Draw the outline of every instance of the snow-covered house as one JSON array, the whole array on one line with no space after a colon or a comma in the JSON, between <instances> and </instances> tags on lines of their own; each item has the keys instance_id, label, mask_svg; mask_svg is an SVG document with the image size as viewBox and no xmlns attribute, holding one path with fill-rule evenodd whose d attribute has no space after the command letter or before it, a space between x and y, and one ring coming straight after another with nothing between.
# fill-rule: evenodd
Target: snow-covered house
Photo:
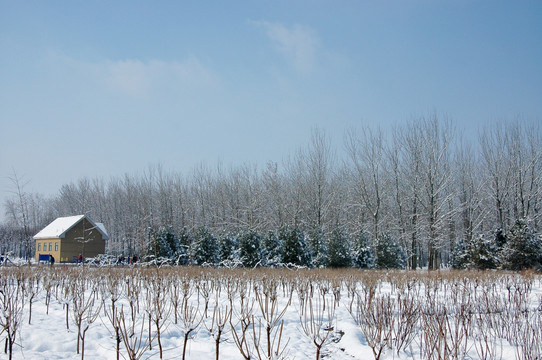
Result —
<instances>
[{"instance_id":1,"label":"snow-covered house","mask_svg":"<svg viewBox=\"0 0 542 360\"><path fill-rule=\"evenodd\" d=\"M57 262L68 262L75 261L80 254L84 257L91 257L105 253L105 246L106 242L109 238L106 229L102 223L96 223L84 215L79 215L75 216L63 217L58 218L44 228L32 238L36 241L35 252L35 259L39 262L41 254L41 259L48 258L49 254L53 256Z\"/></svg>"}]
</instances>

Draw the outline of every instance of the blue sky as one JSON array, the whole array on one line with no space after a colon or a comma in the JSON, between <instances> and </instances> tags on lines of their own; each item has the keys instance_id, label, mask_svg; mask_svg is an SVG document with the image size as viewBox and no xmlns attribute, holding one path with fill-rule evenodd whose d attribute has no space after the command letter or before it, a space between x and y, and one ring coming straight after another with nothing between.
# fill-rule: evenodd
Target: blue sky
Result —
<instances>
[{"instance_id":1,"label":"blue sky","mask_svg":"<svg viewBox=\"0 0 542 360\"><path fill-rule=\"evenodd\" d=\"M451 119L469 134L491 121L518 117L539 122L542 118L542 1L256 1L0 1L0 200L4 201L11 187L7 177L14 172L30 181L26 190L53 195L61 185L87 176L108 178L126 173L140 174L151 164L160 163L164 169L186 173L202 162L213 167L219 160L228 165L255 163L262 168L267 161L280 161L308 141L314 126L326 131L339 152L346 128L369 124L386 128L434 112Z\"/></svg>"}]
</instances>

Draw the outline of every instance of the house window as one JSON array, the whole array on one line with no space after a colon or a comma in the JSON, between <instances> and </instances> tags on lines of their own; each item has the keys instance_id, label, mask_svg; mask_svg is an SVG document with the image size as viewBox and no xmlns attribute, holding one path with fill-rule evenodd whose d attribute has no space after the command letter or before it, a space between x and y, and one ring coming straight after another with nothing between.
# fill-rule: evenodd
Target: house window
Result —
<instances>
[{"instance_id":1,"label":"house window","mask_svg":"<svg viewBox=\"0 0 542 360\"><path fill-rule=\"evenodd\" d=\"M55 251L58 251L58 242L55 242Z\"/></svg>"},{"instance_id":2,"label":"house window","mask_svg":"<svg viewBox=\"0 0 542 360\"><path fill-rule=\"evenodd\" d=\"M41 251L41 243L38 243L38 252Z\"/></svg>"},{"instance_id":3,"label":"house window","mask_svg":"<svg viewBox=\"0 0 542 360\"><path fill-rule=\"evenodd\" d=\"M52 244L53 243L49 242L49 251L52 251Z\"/></svg>"}]
</instances>

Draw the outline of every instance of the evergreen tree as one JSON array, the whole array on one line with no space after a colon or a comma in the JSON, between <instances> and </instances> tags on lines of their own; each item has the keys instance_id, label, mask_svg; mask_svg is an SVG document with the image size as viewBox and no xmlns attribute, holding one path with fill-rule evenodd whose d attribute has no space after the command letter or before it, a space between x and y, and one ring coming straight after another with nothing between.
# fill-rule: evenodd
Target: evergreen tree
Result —
<instances>
[{"instance_id":1,"label":"evergreen tree","mask_svg":"<svg viewBox=\"0 0 542 360\"><path fill-rule=\"evenodd\" d=\"M308 245L310 253L312 260L312 265L318 268L326 266L328 262L328 245L323 231L319 228L311 232L308 239Z\"/></svg>"},{"instance_id":2,"label":"evergreen tree","mask_svg":"<svg viewBox=\"0 0 542 360\"><path fill-rule=\"evenodd\" d=\"M179 246L179 241L175 235L173 229L170 227L161 226L158 230L154 230L149 227L150 245L146 255L152 255L157 258L160 257L173 258L176 256Z\"/></svg>"},{"instance_id":3,"label":"evergreen tree","mask_svg":"<svg viewBox=\"0 0 542 360\"><path fill-rule=\"evenodd\" d=\"M198 265L207 264L211 264L215 265L218 261L218 243L216 238L206 227L201 227L196 231L192 248L192 256L194 264Z\"/></svg>"},{"instance_id":4,"label":"evergreen tree","mask_svg":"<svg viewBox=\"0 0 542 360\"><path fill-rule=\"evenodd\" d=\"M376 267L381 269L404 268L405 264L405 258L404 254L395 238L387 234L384 234L377 239L375 243L375 263Z\"/></svg>"},{"instance_id":5,"label":"evergreen tree","mask_svg":"<svg viewBox=\"0 0 542 360\"><path fill-rule=\"evenodd\" d=\"M508 240L503 230L502 229L498 229L495 233L495 244L499 250L502 250L506 244Z\"/></svg>"},{"instance_id":6,"label":"evergreen tree","mask_svg":"<svg viewBox=\"0 0 542 360\"><path fill-rule=\"evenodd\" d=\"M486 239L482 234L481 236L475 237L467 244L467 253L466 260L468 260L467 267L478 269L496 269L500 262L498 255L498 248L493 239Z\"/></svg>"},{"instance_id":7,"label":"evergreen tree","mask_svg":"<svg viewBox=\"0 0 542 360\"><path fill-rule=\"evenodd\" d=\"M501 251L501 256L504 268L512 270L518 270L541 267L542 259L542 239L534 233L533 229L529 226L525 220L521 219L516 221L514 225L509 230L508 240Z\"/></svg>"},{"instance_id":8,"label":"evergreen tree","mask_svg":"<svg viewBox=\"0 0 542 360\"><path fill-rule=\"evenodd\" d=\"M452 268L457 269L465 269L469 265L470 259L469 255L467 251L467 245L462 237L457 241L451 255L450 263Z\"/></svg>"},{"instance_id":9,"label":"evergreen tree","mask_svg":"<svg viewBox=\"0 0 542 360\"><path fill-rule=\"evenodd\" d=\"M272 267L278 265L281 261L281 256L282 256L281 252L282 248L281 243L275 232L269 231L262 239L261 245L262 249L262 258L265 262L266 267L267 265Z\"/></svg>"},{"instance_id":10,"label":"evergreen tree","mask_svg":"<svg viewBox=\"0 0 542 360\"><path fill-rule=\"evenodd\" d=\"M149 239L148 246L145 256L152 256L157 257L160 251L159 246L159 241L156 234L157 232L152 227L148 227L147 230L147 234Z\"/></svg>"},{"instance_id":11,"label":"evergreen tree","mask_svg":"<svg viewBox=\"0 0 542 360\"><path fill-rule=\"evenodd\" d=\"M219 239L219 257L220 261L233 261L237 259L238 255L237 246L238 248L238 239L236 235L229 233L224 233Z\"/></svg>"},{"instance_id":12,"label":"evergreen tree","mask_svg":"<svg viewBox=\"0 0 542 360\"><path fill-rule=\"evenodd\" d=\"M302 266L310 266L310 256L306 242L304 233L298 228L283 227L279 232L279 240L283 243L282 256L282 263L287 264L292 264Z\"/></svg>"},{"instance_id":13,"label":"evergreen tree","mask_svg":"<svg viewBox=\"0 0 542 360\"><path fill-rule=\"evenodd\" d=\"M239 238L239 253L240 259L244 267L254 267L258 265L261 261L260 240L260 235L252 230L248 230L243 232Z\"/></svg>"},{"instance_id":14,"label":"evergreen tree","mask_svg":"<svg viewBox=\"0 0 542 360\"><path fill-rule=\"evenodd\" d=\"M371 246L369 237L364 232L360 232L355 236L352 247L353 252L352 261L354 266L361 269L369 269L374 268L375 264L375 258L373 250Z\"/></svg>"},{"instance_id":15,"label":"evergreen tree","mask_svg":"<svg viewBox=\"0 0 542 360\"><path fill-rule=\"evenodd\" d=\"M327 266L329 267L336 268L347 267L351 266L352 261L351 256L348 237L341 227L336 227L332 232L329 239L328 246Z\"/></svg>"},{"instance_id":16,"label":"evergreen tree","mask_svg":"<svg viewBox=\"0 0 542 360\"><path fill-rule=\"evenodd\" d=\"M188 265L192 263L191 257L192 251L192 247L194 239L192 233L185 227L183 227L180 232L178 236L179 245L177 253L178 263L181 265Z\"/></svg>"}]
</instances>

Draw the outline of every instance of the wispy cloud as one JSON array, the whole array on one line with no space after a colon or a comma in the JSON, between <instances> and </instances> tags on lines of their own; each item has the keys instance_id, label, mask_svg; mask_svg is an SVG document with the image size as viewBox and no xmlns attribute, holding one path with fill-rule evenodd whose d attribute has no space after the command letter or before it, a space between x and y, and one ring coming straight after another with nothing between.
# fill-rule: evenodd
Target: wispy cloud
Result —
<instances>
[{"instance_id":1,"label":"wispy cloud","mask_svg":"<svg viewBox=\"0 0 542 360\"><path fill-rule=\"evenodd\" d=\"M55 54L54 61L73 77L78 78L87 78L99 87L127 96L142 99L152 94L167 92L172 93L179 91L188 91L217 85L217 76L196 58L189 58L183 61L167 61L157 60L143 61L138 59L116 60L106 60L95 62L90 62L72 59L66 56Z\"/></svg>"},{"instance_id":2,"label":"wispy cloud","mask_svg":"<svg viewBox=\"0 0 542 360\"><path fill-rule=\"evenodd\" d=\"M162 89L169 89L206 86L213 85L216 81L215 76L196 59L192 58L182 62L167 62L155 60L146 63L139 60L109 61L102 65L102 70L109 84L120 91L136 96L145 96L151 91L156 91Z\"/></svg>"},{"instance_id":3,"label":"wispy cloud","mask_svg":"<svg viewBox=\"0 0 542 360\"><path fill-rule=\"evenodd\" d=\"M264 29L268 37L272 42L277 50L291 62L296 69L301 72L308 73L315 70L317 63L317 58L320 46L320 41L315 31L311 28L307 26L297 24L289 28L280 23L275 23L264 21L251 21L251 23Z\"/></svg>"}]
</instances>

